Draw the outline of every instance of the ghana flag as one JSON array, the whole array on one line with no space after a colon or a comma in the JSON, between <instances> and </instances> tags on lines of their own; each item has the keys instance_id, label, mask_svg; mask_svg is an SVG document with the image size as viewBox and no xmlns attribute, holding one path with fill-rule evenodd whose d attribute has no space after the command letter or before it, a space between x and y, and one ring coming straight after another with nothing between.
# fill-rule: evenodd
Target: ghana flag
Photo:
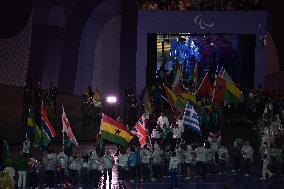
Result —
<instances>
[{"instance_id":1,"label":"ghana flag","mask_svg":"<svg viewBox=\"0 0 284 189\"><path fill-rule=\"evenodd\" d=\"M133 135L128 131L127 130L123 124L105 115L104 114L101 123L100 131L101 135L102 138L114 143L119 144L126 147L133 137Z\"/></svg>"}]
</instances>

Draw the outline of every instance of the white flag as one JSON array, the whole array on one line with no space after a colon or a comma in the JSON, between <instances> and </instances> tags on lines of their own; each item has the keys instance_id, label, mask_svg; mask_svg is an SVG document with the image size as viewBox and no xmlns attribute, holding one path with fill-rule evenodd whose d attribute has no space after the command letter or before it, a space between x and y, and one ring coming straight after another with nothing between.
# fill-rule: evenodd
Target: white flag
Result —
<instances>
[{"instance_id":1,"label":"white flag","mask_svg":"<svg viewBox=\"0 0 284 189\"><path fill-rule=\"evenodd\" d=\"M63 133L64 131L75 146L79 146L74 134L71 127L67 117L65 113L64 108L63 109L62 117L63 129Z\"/></svg>"}]
</instances>

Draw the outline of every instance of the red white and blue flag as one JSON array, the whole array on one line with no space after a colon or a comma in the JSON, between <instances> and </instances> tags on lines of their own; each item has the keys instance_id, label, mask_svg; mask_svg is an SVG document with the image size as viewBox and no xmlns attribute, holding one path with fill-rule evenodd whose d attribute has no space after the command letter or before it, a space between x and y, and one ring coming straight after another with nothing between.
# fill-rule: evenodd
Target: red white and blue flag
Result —
<instances>
[{"instance_id":1,"label":"red white and blue flag","mask_svg":"<svg viewBox=\"0 0 284 189\"><path fill-rule=\"evenodd\" d=\"M52 125L47 116L47 114L44 107L42 105L41 107L41 121L42 129L46 134L49 140L57 135L55 130Z\"/></svg>"},{"instance_id":2,"label":"red white and blue flag","mask_svg":"<svg viewBox=\"0 0 284 189\"><path fill-rule=\"evenodd\" d=\"M135 135L139 138L139 142L141 146L141 149L147 142L148 132L145 126L145 118L143 114L141 117L135 125L133 129L132 128L131 133L133 133Z\"/></svg>"}]
</instances>

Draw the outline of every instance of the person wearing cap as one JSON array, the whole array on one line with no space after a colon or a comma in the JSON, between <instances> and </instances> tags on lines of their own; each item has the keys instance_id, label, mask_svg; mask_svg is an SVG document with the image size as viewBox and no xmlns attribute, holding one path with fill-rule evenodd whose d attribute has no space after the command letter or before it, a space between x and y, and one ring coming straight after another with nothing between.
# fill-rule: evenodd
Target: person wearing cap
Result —
<instances>
[{"instance_id":1,"label":"person wearing cap","mask_svg":"<svg viewBox=\"0 0 284 189\"><path fill-rule=\"evenodd\" d=\"M64 182L65 178L65 173L67 168L68 160L68 156L63 153L65 152L59 152L56 157L57 159L56 177L57 178L56 181L58 186L62 186Z\"/></svg>"},{"instance_id":2,"label":"person wearing cap","mask_svg":"<svg viewBox=\"0 0 284 189\"><path fill-rule=\"evenodd\" d=\"M114 159L112 155L111 157L110 150L107 149L104 156L102 158L103 167L104 179L104 183L107 179L107 174L109 177L109 182L113 181L112 180L112 170L114 163Z\"/></svg>"},{"instance_id":3,"label":"person wearing cap","mask_svg":"<svg viewBox=\"0 0 284 189\"><path fill-rule=\"evenodd\" d=\"M190 175L190 169L193 162L194 157L193 150L191 145L187 145L187 146L186 150L184 154L185 158L184 163L185 161L186 173L186 177L185 179L187 180L191 178Z\"/></svg>"}]
</instances>

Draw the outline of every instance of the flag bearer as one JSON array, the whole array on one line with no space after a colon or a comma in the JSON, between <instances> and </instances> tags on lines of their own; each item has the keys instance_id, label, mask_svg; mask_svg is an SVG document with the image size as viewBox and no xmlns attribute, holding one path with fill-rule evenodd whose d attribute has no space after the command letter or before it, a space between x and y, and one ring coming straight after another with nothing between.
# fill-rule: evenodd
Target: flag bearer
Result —
<instances>
[{"instance_id":1,"label":"flag bearer","mask_svg":"<svg viewBox=\"0 0 284 189\"><path fill-rule=\"evenodd\" d=\"M114 163L114 159L112 155L111 157L110 151L107 149L105 153L105 154L102 159L103 167L104 177L104 181L108 180L107 179L107 173L109 177L109 182L113 181L112 180L112 170Z\"/></svg>"}]
</instances>

